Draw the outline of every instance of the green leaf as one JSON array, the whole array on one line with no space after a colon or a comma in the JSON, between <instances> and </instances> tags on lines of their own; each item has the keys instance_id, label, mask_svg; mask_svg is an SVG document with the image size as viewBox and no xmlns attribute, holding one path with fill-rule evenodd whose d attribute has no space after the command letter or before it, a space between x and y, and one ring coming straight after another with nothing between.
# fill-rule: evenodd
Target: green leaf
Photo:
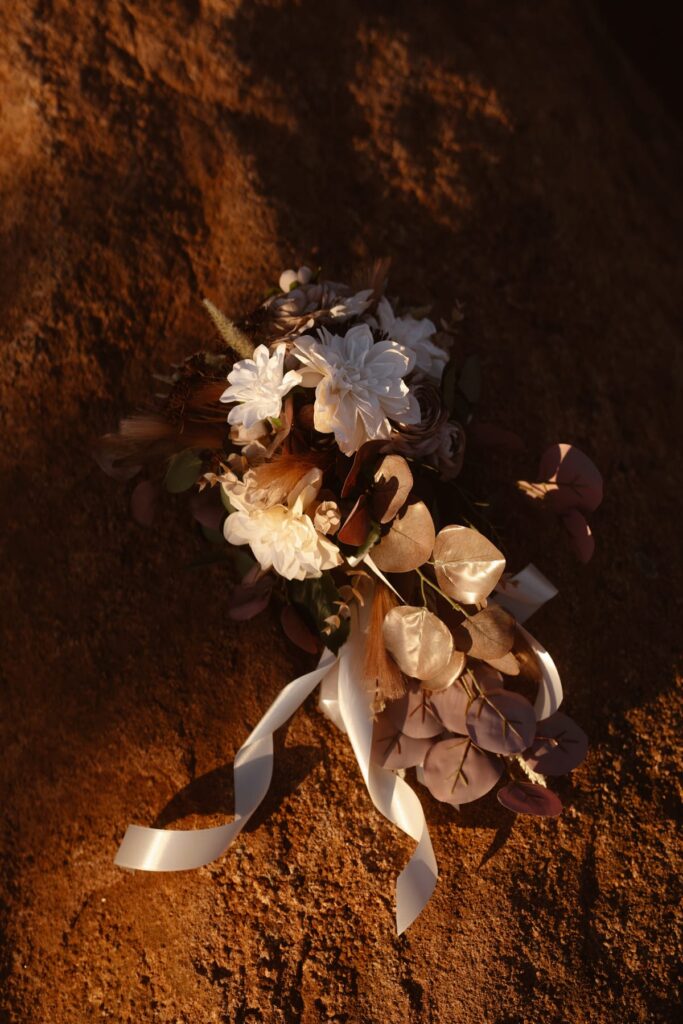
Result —
<instances>
[{"instance_id":1,"label":"green leaf","mask_svg":"<svg viewBox=\"0 0 683 1024\"><path fill-rule=\"evenodd\" d=\"M308 613L321 637L324 644L336 654L349 636L349 619L341 619L341 625L328 636L324 632L327 625L326 619L330 616L339 614L339 604L341 596L330 573L324 573L318 578L306 579L302 581L294 580L288 586L293 605L298 605Z\"/></svg>"},{"instance_id":2,"label":"green leaf","mask_svg":"<svg viewBox=\"0 0 683 1024\"><path fill-rule=\"evenodd\" d=\"M212 544L221 546L226 543L225 538L221 530L217 530L202 526L201 527L202 534Z\"/></svg>"},{"instance_id":3,"label":"green leaf","mask_svg":"<svg viewBox=\"0 0 683 1024\"><path fill-rule=\"evenodd\" d=\"M202 461L193 450L188 449L171 457L164 481L164 486L169 493L179 493L189 490L197 481L201 473L203 465Z\"/></svg>"}]
</instances>

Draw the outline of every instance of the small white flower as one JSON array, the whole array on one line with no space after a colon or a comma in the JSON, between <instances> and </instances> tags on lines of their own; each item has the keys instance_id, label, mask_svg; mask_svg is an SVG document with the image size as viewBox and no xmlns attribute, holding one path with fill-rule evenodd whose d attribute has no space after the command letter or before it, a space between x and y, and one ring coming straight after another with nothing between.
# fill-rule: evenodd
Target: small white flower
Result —
<instances>
[{"instance_id":1,"label":"small white flower","mask_svg":"<svg viewBox=\"0 0 683 1024\"><path fill-rule=\"evenodd\" d=\"M390 419L401 423L416 423L421 419L419 406L403 379L414 367L414 354L406 348L389 340L375 343L369 327L363 323L351 328L343 337L332 335L323 327L319 332L319 340L309 335L296 338L293 351L303 365L302 384L306 387L315 387L314 428L323 433L333 433L342 452L352 455L365 441L375 438L389 438L391 431Z\"/></svg>"},{"instance_id":2,"label":"small white flower","mask_svg":"<svg viewBox=\"0 0 683 1024\"><path fill-rule=\"evenodd\" d=\"M336 502L327 500L320 503L317 507L314 514L314 525L319 532L326 535L332 535L336 533L341 523L341 515L339 507Z\"/></svg>"},{"instance_id":3,"label":"small white flower","mask_svg":"<svg viewBox=\"0 0 683 1024\"><path fill-rule=\"evenodd\" d=\"M342 298L330 309L330 316L336 319L344 320L354 316L360 316L369 306L371 302L371 297L373 293L372 289L368 289L358 292L354 295Z\"/></svg>"},{"instance_id":4,"label":"small white flower","mask_svg":"<svg viewBox=\"0 0 683 1024\"><path fill-rule=\"evenodd\" d=\"M431 340L436 331L436 327L432 321L426 318L418 320L411 316L397 317L389 301L383 296L378 303L377 312L381 329L389 338L403 345L414 353L416 366L430 376L440 380L448 360L448 354Z\"/></svg>"},{"instance_id":5,"label":"small white flower","mask_svg":"<svg viewBox=\"0 0 683 1024\"><path fill-rule=\"evenodd\" d=\"M242 426L247 432L263 425L265 420L278 418L282 408L282 398L294 387L301 382L301 375L295 371L289 371L283 375L283 366L287 345L279 344L272 355L264 344L255 349L253 358L237 361L228 375L229 386L221 397L221 401L237 403L228 415L228 424Z\"/></svg>"},{"instance_id":6,"label":"small white flower","mask_svg":"<svg viewBox=\"0 0 683 1024\"><path fill-rule=\"evenodd\" d=\"M342 557L337 547L317 531L311 518L303 512L303 497L299 496L292 508L279 504L266 509L254 509L234 512L227 516L224 527L224 534L228 542L236 545L249 544L254 555L264 571L272 568L284 578L301 580L321 576L322 572L333 568L342 563Z\"/></svg>"}]
</instances>

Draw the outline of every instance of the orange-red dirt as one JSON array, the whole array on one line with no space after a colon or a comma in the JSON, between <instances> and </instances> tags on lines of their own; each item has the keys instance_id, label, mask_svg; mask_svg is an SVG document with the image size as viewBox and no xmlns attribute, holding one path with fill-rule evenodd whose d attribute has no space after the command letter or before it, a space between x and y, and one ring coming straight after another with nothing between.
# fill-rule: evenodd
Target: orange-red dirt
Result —
<instances>
[{"instance_id":1,"label":"orange-red dirt","mask_svg":"<svg viewBox=\"0 0 683 1024\"><path fill-rule=\"evenodd\" d=\"M530 1024L674 1021L676 1010L676 751L680 728L673 684L681 613L680 324L681 147L678 131L584 3L534 3L187 0L170 2L19 0L0 9L0 471L0 717L2 793L0 1020L16 1024L272 1022ZM277 739L275 782L256 819L223 860L197 872L166 875L124 873L111 862L128 821L215 825L232 814L232 756L281 686L310 663L284 640L274 615L237 625L225 616L226 577L220 568L186 569L202 548L182 499L169 499L155 527L145 531L128 518L127 489L104 477L89 456L90 443L147 394L152 372L214 338L199 301L207 295L233 316L255 304L284 266L314 259L342 279L360 262L385 253L394 257L394 289L447 315L457 298L466 312L458 342L484 359L486 416L523 433L532 455L554 440L577 442L605 472L607 500L593 521L599 547L590 567L579 567L552 528L528 552L561 589L532 625L562 669L569 711L591 734L590 758L560 789L568 807L559 821L514 819L491 799L457 813L421 792L442 874L434 898L416 924L400 939L394 935L393 885L413 846L373 811L346 740L308 702Z\"/></svg>"}]
</instances>

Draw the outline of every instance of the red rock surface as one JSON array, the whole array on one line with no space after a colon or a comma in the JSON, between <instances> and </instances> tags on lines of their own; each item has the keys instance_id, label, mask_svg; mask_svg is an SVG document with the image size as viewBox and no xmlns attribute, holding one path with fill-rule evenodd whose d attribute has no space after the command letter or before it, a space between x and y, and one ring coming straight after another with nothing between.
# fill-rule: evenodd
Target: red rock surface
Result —
<instances>
[{"instance_id":1,"label":"red rock surface","mask_svg":"<svg viewBox=\"0 0 683 1024\"><path fill-rule=\"evenodd\" d=\"M585 5L566 2L450 3L176 0L170 3L21 0L0 10L1 464L0 676L3 798L1 1020L11 1022L397 1022L669 1022L675 1017L675 747L679 734L673 685L680 613L680 296L681 152L677 133ZM126 489L103 477L89 456L90 441L146 394L151 372L213 337L199 306L206 294L233 315L254 303L286 264L316 257L336 276L384 252L393 255L395 290L447 312L457 297L466 307L461 343L480 352L486 367L485 408L491 417L522 432L533 451L556 439L577 442L604 468L608 497L594 521L599 551L588 569L579 568L560 544L530 553L562 591L533 624L564 672L568 709L591 733L590 757L562 790L569 809L559 821L514 820L492 800L458 813L423 796L442 876L429 908L401 939L393 931L393 883L412 846L372 810L345 739L308 703L278 739L276 780L260 814L224 860L198 872L161 876L118 871L111 861L127 821L217 824L232 813L231 758L281 685L309 663L289 648L273 618L235 625L224 616L225 574L184 568L201 549L182 500L171 500L148 532L128 518Z\"/></svg>"}]
</instances>

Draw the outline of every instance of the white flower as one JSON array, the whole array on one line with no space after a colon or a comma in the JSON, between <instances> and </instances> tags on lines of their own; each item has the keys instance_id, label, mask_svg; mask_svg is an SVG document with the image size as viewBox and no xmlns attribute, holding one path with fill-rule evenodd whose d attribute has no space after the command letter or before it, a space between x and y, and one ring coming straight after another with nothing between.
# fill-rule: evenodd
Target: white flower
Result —
<instances>
[{"instance_id":1,"label":"white flower","mask_svg":"<svg viewBox=\"0 0 683 1024\"><path fill-rule=\"evenodd\" d=\"M343 320L355 316L360 316L369 306L371 302L371 297L373 293L373 289L367 289L358 292L354 295L339 299L335 305L330 310L330 316L334 318Z\"/></svg>"},{"instance_id":2,"label":"white flower","mask_svg":"<svg viewBox=\"0 0 683 1024\"><path fill-rule=\"evenodd\" d=\"M311 518L302 511L304 498L301 494L290 508L280 503L265 509L255 509L232 512L225 521L224 534L228 542L236 545L249 544L254 555L264 571L272 568L280 575L287 579L303 579L321 576L322 572L341 564L342 557L337 547L317 531Z\"/></svg>"},{"instance_id":3,"label":"white flower","mask_svg":"<svg viewBox=\"0 0 683 1024\"><path fill-rule=\"evenodd\" d=\"M314 426L317 431L334 434L340 449L347 454L353 454L367 440L375 438L389 438L391 431L390 419L404 423L420 422L420 408L403 379L414 367L414 354L391 340L375 343L369 326L362 324L353 327L342 337L332 335L323 327L319 332L320 341L308 335L297 338L294 344L294 352L303 365L302 384L306 387L316 387L314 410Z\"/></svg>"},{"instance_id":4,"label":"white flower","mask_svg":"<svg viewBox=\"0 0 683 1024\"><path fill-rule=\"evenodd\" d=\"M282 408L282 398L301 381L301 376L295 371L289 371L283 375L283 366L287 345L279 344L272 355L264 344L255 349L253 359L244 359L235 363L227 378L231 386L221 395L221 402L237 402L228 415L228 423L241 425L248 431L264 424L265 420L278 418Z\"/></svg>"},{"instance_id":5,"label":"white flower","mask_svg":"<svg viewBox=\"0 0 683 1024\"><path fill-rule=\"evenodd\" d=\"M430 376L440 380L448 360L448 354L430 339L436 332L436 327L432 321L426 318L418 320L411 316L397 317L387 298L381 297L377 309L380 327L387 337L403 345L414 353L417 367Z\"/></svg>"}]
</instances>

